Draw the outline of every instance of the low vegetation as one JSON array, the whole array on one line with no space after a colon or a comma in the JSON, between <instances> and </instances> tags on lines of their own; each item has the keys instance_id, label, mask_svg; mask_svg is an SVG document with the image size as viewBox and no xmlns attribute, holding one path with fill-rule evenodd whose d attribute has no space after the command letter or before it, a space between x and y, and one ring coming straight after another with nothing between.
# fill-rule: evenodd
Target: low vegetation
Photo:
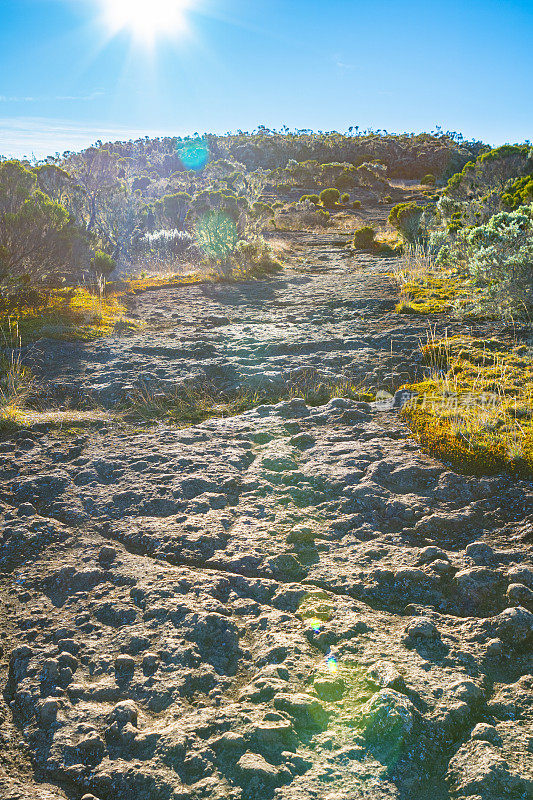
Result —
<instances>
[{"instance_id":1,"label":"low vegetation","mask_svg":"<svg viewBox=\"0 0 533 800\"><path fill-rule=\"evenodd\" d=\"M122 418L134 422L153 422L161 420L180 425L192 425L213 417L225 417L234 415L261 405L272 404L295 398L302 398L311 406L323 405L336 397L347 397L359 401L370 402L375 399L375 395L359 385L355 385L350 379L333 381L326 379L314 370L309 370L304 373L289 378L285 384L276 389L250 389L242 388L234 392L222 392L208 384L197 384L181 386L170 392L158 391L146 386L131 395L122 405Z\"/></svg>"},{"instance_id":2,"label":"low vegetation","mask_svg":"<svg viewBox=\"0 0 533 800\"><path fill-rule=\"evenodd\" d=\"M375 242L376 230L371 226L367 225L359 228L354 232L353 245L356 250L373 250L375 246Z\"/></svg>"},{"instance_id":3,"label":"low vegetation","mask_svg":"<svg viewBox=\"0 0 533 800\"><path fill-rule=\"evenodd\" d=\"M106 297L100 292L81 287L74 287L66 289L55 289L17 293L14 297L10 295L0 303L0 329L5 339L15 325L22 344L41 338L50 338L68 340L76 339L89 340L110 334L133 329L136 325L127 315L126 309L117 297Z\"/></svg>"},{"instance_id":4,"label":"low vegetation","mask_svg":"<svg viewBox=\"0 0 533 800\"><path fill-rule=\"evenodd\" d=\"M331 216L329 212L317 205L311 200L307 199L278 209L273 220L274 229L281 231L302 230L320 228L326 228L330 224Z\"/></svg>"},{"instance_id":5,"label":"low vegetation","mask_svg":"<svg viewBox=\"0 0 533 800\"><path fill-rule=\"evenodd\" d=\"M446 133L405 137L353 130L346 134L280 133L262 128L251 134L99 144L79 153L66 153L38 164L0 159L0 328L7 339L16 325L19 345L44 337L87 340L137 327L127 314L127 294L206 281L263 280L281 269L285 252L272 241L272 231L335 229L353 234L353 249L377 255L405 255L395 272L401 292L396 312L417 315L448 314L460 319L502 320L528 326L533 308L533 151L529 144L490 148ZM515 344L465 338L427 345L423 356L430 360L427 379L414 387L418 398L402 412L429 451L469 469L507 469L524 474L531 468L531 358ZM349 382L330 385L315 374L289 382L277 392L247 391L227 397L204 387L160 395L142 390L122 410L129 420L165 419L182 425L301 395L312 405L336 396L366 397ZM15 359L2 364L1 414L6 424L19 424L30 379ZM368 205L391 204L387 227L378 229L353 213ZM400 196L393 176L417 181L415 200L393 204ZM489 392L492 402L462 402L468 396L483 397ZM184 158L186 152L196 153L193 165ZM451 409L446 398L458 396ZM19 352L6 345L5 353Z\"/></svg>"},{"instance_id":6,"label":"low vegetation","mask_svg":"<svg viewBox=\"0 0 533 800\"><path fill-rule=\"evenodd\" d=\"M451 267L446 269L436 264L435 259L424 245L409 245L404 250L404 258L394 273L400 288L400 298L396 308L397 313L420 315L458 312L467 304L472 304L476 288L473 281L461 273L459 269Z\"/></svg>"},{"instance_id":7,"label":"low vegetation","mask_svg":"<svg viewBox=\"0 0 533 800\"><path fill-rule=\"evenodd\" d=\"M352 245L355 250L372 253L376 255L385 256L390 256L399 255L402 251L402 245L395 236L385 232L378 233L374 227L369 225L365 225L357 229L354 233Z\"/></svg>"},{"instance_id":8,"label":"low vegetation","mask_svg":"<svg viewBox=\"0 0 533 800\"><path fill-rule=\"evenodd\" d=\"M322 191L319 196L321 204L326 208L331 209L336 207L340 200L341 195L339 190L335 188L329 188Z\"/></svg>"},{"instance_id":9,"label":"low vegetation","mask_svg":"<svg viewBox=\"0 0 533 800\"><path fill-rule=\"evenodd\" d=\"M482 474L506 470L514 474L527 477L533 476L533 349L523 344L517 344L495 339L477 339L469 337L456 337L442 340L431 340L421 349L428 366L428 379L407 387L417 395L401 412L423 446L431 453L465 470Z\"/></svg>"},{"instance_id":10,"label":"low vegetation","mask_svg":"<svg viewBox=\"0 0 533 800\"><path fill-rule=\"evenodd\" d=\"M412 314L450 314L460 320L476 319L511 322L525 339L526 344L494 338L478 339L467 336L428 342L422 352L428 366L428 378L409 387L417 396L401 413L427 451L463 469L479 473L506 471L529 478L533 473L533 350L528 346L533 305L533 215L532 192L533 152L528 145L507 145L482 153L448 181L444 194L424 208L402 204L392 209L389 219L408 243L402 264L396 273L401 292L396 312Z\"/></svg>"},{"instance_id":11,"label":"low vegetation","mask_svg":"<svg viewBox=\"0 0 533 800\"><path fill-rule=\"evenodd\" d=\"M418 240L420 233L420 223L424 209L416 203L411 202L396 204L389 213L388 221L390 225L399 231L406 243L414 243Z\"/></svg>"},{"instance_id":12,"label":"low vegetation","mask_svg":"<svg viewBox=\"0 0 533 800\"><path fill-rule=\"evenodd\" d=\"M20 355L16 355L16 348L20 347L20 339L16 324L12 324L4 333L5 344L15 345L6 349L6 355L0 356L0 432L18 428L23 420L23 411L27 398L32 393L33 379L28 369L21 364Z\"/></svg>"}]
</instances>

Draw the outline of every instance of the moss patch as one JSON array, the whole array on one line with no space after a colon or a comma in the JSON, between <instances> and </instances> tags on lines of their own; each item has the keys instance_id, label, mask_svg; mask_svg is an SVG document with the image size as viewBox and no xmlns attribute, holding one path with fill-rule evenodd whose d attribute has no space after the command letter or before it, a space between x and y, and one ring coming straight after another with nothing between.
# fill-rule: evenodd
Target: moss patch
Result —
<instances>
[{"instance_id":1,"label":"moss patch","mask_svg":"<svg viewBox=\"0 0 533 800\"><path fill-rule=\"evenodd\" d=\"M446 313L463 300L469 299L475 291L472 281L468 279L457 270L446 270L439 273L399 274L401 289L400 299L396 307L396 313L420 315Z\"/></svg>"},{"instance_id":2,"label":"moss patch","mask_svg":"<svg viewBox=\"0 0 533 800\"><path fill-rule=\"evenodd\" d=\"M99 297L83 288L51 290L40 294L37 300L29 304L20 303L14 307L0 311L0 331L5 341L11 341L15 331L17 342L23 344L42 338L50 338L62 340L90 340L113 333L137 327L136 323L126 317L126 310L117 297Z\"/></svg>"},{"instance_id":3,"label":"moss patch","mask_svg":"<svg viewBox=\"0 0 533 800\"><path fill-rule=\"evenodd\" d=\"M430 453L452 463L465 471L483 474L507 471L519 476L533 478L533 352L524 345L516 345L495 339L476 339L467 336L428 343L423 349L424 357L431 367L431 378L405 388L417 393L417 398L402 410L401 415L411 428L424 448Z\"/></svg>"}]
</instances>

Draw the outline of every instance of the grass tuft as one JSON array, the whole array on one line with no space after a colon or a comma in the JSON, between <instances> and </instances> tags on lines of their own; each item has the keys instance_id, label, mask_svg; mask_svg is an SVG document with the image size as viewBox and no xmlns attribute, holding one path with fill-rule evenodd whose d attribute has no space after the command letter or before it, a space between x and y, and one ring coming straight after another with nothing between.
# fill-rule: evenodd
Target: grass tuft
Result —
<instances>
[{"instance_id":1,"label":"grass tuft","mask_svg":"<svg viewBox=\"0 0 533 800\"><path fill-rule=\"evenodd\" d=\"M433 258L421 247L416 245L407 247L402 267L395 271L395 276L400 288L400 299L395 309L397 313L419 315L446 313L458 308L464 303L471 302L476 290L472 281L464 276L458 269L442 269L436 265Z\"/></svg>"},{"instance_id":2,"label":"grass tuft","mask_svg":"<svg viewBox=\"0 0 533 800\"><path fill-rule=\"evenodd\" d=\"M486 474L507 471L522 477L533 477L533 351L524 345L518 345L495 339L477 339L470 337L456 337L451 339L431 340L421 349L428 366L429 378L407 387L418 396L402 410L401 415L411 428L424 448L431 454L448 461L467 472Z\"/></svg>"},{"instance_id":3,"label":"grass tuft","mask_svg":"<svg viewBox=\"0 0 533 800\"><path fill-rule=\"evenodd\" d=\"M128 399L124 401L120 410L122 418L129 422L151 423L159 421L186 426L198 424L210 418L234 416L263 404L271 404L295 398L303 398L308 405L315 406L323 405L333 398L342 397L361 402L372 402L376 396L348 379L334 380L322 378L315 370L310 370L293 377L289 377L286 383L278 388L258 389L254 390L243 388L230 392L223 392L208 384L199 384L180 386L169 393L145 386L132 393Z\"/></svg>"},{"instance_id":4,"label":"grass tuft","mask_svg":"<svg viewBox=\"0 0 533 800\"><path fill-rule=\"evenodd\" d=\"M83 287L49 290L37 293L28 303L21 299L13 305L5 304L0 311L0 329L5 339L13 325L17 326L21 345L42 338L50 338L62 340L90 340L116 332L136 328L136 323L126 317L126 309L116 297L105 297L99 293L94 293Z\"/></svg>"}]
</instances>

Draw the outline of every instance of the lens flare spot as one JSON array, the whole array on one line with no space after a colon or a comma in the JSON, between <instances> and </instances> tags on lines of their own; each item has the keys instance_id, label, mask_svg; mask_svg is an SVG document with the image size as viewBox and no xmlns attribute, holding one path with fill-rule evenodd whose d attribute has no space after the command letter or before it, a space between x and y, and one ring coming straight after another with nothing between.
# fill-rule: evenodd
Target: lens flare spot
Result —
<instances>
[{"instance_id":1,"label":"lens flare spot","mask_svg":"<svg viewBox=\"0 0 533 800\"><path fill-rule=\"evenodd\" d=\"M196 137L182 141L177 143L176 148L178 154L181 162L185 169L194 171L198 171L204 168L208 162L210 154L207 142L202 137Z\"/></svg>"},{"instance_id":2,"label":"lens flare spot","mask_svg":"<svg viewBox=\"0 0 533 800\"><path fill-rule=\"evenodd\" d=\"M317 618L312 618L308 620L308 624L311 629L312 629L314 633L318 634L322 628L323 624L321 620Z\"/></svg>"},{"instance_id":3,"label":"lens flare spot","mask_svg":"<svg viewBox=\"0 0 533 800\"><path fill-rule=\"evenodd\" d=\"M336 658L331 654L329 654L326 659L326 666L328 670L332 674L338 674L338 663Z\"/></svg>"}]
</instances>

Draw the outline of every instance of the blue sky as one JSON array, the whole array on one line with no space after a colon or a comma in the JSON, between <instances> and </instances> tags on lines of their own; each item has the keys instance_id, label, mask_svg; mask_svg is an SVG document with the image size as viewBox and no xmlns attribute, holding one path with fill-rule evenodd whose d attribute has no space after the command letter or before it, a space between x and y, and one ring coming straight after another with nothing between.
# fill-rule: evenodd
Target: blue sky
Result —
<instances>
[{"instance_id":1,"label":"blue sky","mask_svg":"<svg viewBox=\"0 0 533 800\"><path fill-rule=\"evenodd\" d=\"M533 138L533 0L427 2L387 0L197 0L185 11L186 29L174 36L160 36L149 49L126 28L112 36L102 17L102 4L118 0L0 0L0 155L38 155L82 147L98 139L120 139L147 135L185 134L208 131L251 130L258 126L345 130L351 125L396 131L432 130L436 125L495 144Z\"/></svg>"}]
</instances>

